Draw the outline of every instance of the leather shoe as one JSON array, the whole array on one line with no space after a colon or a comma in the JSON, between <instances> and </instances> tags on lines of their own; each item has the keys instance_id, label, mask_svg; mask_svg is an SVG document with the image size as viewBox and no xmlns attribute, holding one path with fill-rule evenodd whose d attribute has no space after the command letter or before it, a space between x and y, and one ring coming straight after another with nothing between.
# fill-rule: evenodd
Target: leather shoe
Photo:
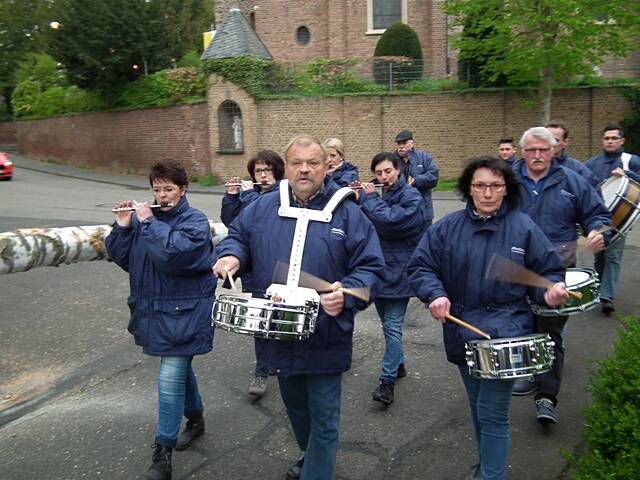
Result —
<instances>
[{"instance_id":1,"label":"leather shoe","mask_svg":"<svg viewBox=\"0 0 640 480\"><path fill-rule=\"evenodd\" d=\"M187 449L193 441L205 433L205 424L202 414L198 417L193 419L188 419L186 424L183 430L178 437L176 446L174 448L179 451Z\"/></svg>"},{"instance_id":2,"label":"leather shoe","mask_svg":"<svg viewBox=\"0 0 640 480\"><path fill-rule=\"evenodd\" d=\"M399 365L397 372L397 379L399 379L403 378L407 376L407 371L404 364L403 363Z\"/></svg>"},{"instance_id":3,"label":"leather shoe","mask_svg":"<svg viewBox=\"0 0 640 480\"><path fill-rule=\"evenodd\" d=\"M615 309L613 302L607 299L603 299L602 301L601 299L601 309L602 313L608 316L609 315L616 310Z\"/></svg>"},{"instance_id":4,"label":"leather shoe","mask_svg":"<svg viewBox=\"0 0 640 480\"><path fill-rule=\"evenodd\" d=\"M394 399L394 384L389 383L381 382L377 388L373 391L372 398L374 400L388 405L392 403Z\"/></svg>"},{"instance_id":5,"label":"leather shoe","mask_svg":"<svg viewBox=\"0 0 640 480\"><path fill-rule=\"evenodd\" d=\"M296 480L300 478L301 472L303 466L304 460L304 451L298 461L289 468L286 473L286 480Z\"/></svg>"}]
</instances>

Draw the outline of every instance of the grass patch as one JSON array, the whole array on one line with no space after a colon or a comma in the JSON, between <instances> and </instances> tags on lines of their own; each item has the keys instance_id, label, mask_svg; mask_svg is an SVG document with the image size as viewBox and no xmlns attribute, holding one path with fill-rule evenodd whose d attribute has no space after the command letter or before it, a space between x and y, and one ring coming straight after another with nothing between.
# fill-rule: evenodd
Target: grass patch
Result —
<instances>
[{"instance_id":1,"label":"grass patch","mask_svg":"<svg viewBox=\"0 0 640 480\"><path fill-rule=\"evenodd\" d=\"M439 180L437 186L432 190L435 191L454 191L457 185L457 179L448 179L442 180L443 179Z\"/></svg>"},{"instance_id":2,"label":"grass patch","mask_svg":"<svg viewBox=\"0 0 640 480\"><path fill-rule=\"evenodd\" d=\"M216 185L218 183L215 177L211 174L207 174L207 175L202 177L194 176L190 176L189 179L189 183L196 183L200 185L205 187L212 186Z\"/></svg>"}]
</instances>

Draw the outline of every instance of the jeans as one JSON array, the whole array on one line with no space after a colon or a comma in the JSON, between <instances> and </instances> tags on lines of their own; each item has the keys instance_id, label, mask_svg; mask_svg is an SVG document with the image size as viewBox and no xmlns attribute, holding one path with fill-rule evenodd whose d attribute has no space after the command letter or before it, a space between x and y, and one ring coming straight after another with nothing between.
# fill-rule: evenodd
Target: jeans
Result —
<instances>
[{"instance_id":1,"label":"jeans","mask_svg":"<svg viewBox=\"0 0 640 480\"><path fill-rule=\"evenodd\" d=\"M158 399L158 417L155 443L164 447L171 448L175 447L183 415L188 418L198 417L203 411L203 406L197 383L196 377L191 365L193 357L185 356L161 357L159 371L157 379Z\"/></svg>"},{"instance_id":2,"label":"jeans","mask_svg":"<svg viewBox=\"0 0 640 480\"><path fill-rule=\"evenodd\" d=\"M534 376L539 385L539 390L535 398L536 400L540 398L547 398L552 400L554 404L557 404L557 397L559 393L561 384L565 352L564 343L562 332L568 319L568 315L558 316L542 316L534 315L534 333L548 333L554 343L553 351L555 356L551 370L545 373Z\"/></svg>"},{"instance_id":3,"label":"jeans","mask_svg":"<svg viewBox=\"0 0 640 480\"><path fill-rule=\"evenodd\" d=\"M305 451L303 467L301 473L301 480L333 480L334 474L339 434L339 427L341 396L341 374L335 375L305 375L288 377L278 376L281 395L297 442L301 450Z\"/></svg>"},{"instance_id":4,"label":"jeans","mask_svg":"<svg viewBox=\"0 0 640 480\"><path fill-rule=\"evenodd\" d=\"M474 427L482 480L505 480L505 468L509 447L509 413L513 380L502 380L482 379L474 377L469 374L467 366L459 366L460 373L465 387L469 403Z\"/></svg>"},{"instance_id":5,"label":"jeans","mask_svg":"<svg viewBox=\"0 0 640 480\"><path fill-rule=\"evenodd\" d=\"M385 350L382 362L382 370L379 378L381 382L395 384L399 365L404 363L404 359L402 345L402 328L409 299L386 299L380 298L375 300L375 306L382 323L383 331L385 339Z\"/></svg>"},{"instance_id":6,"label":"jeans","mask_svg":"<svg viewBox=\"0 0 640 480\"><path fill-rule=\"evenodd\" d=\"M257 344L258 343L254 342L256 351L256 358L255 377L257 377L268 378L270 371L270 370L269 366L260 360L258 356L257 349Z\"/></svg>"},{"instance_id":7,"label":"jeans","mask_svg":"<svg viewBox=\"0 0 640 480\"><path fill-rule=\"evenodd\" d=\"M625 245L625 238L623 237L616 242L608 247L603 251L595 255L594 262L594 267L599 276L600 284L600 296L601 300L605 300L613 301L621 267L622 258Z\"/></svg>"}]
</instances>

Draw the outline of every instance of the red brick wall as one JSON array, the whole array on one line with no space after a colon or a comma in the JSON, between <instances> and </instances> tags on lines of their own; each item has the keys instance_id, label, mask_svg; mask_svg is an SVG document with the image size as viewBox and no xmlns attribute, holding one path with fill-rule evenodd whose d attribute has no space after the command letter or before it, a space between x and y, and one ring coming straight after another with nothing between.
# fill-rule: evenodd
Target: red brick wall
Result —
<instances>
[{"instance_id":1,"label":"red brick wall","mask_svg":"<svg viewBox=\"0 0 640 480\"><path fill-rule=\"evenodd\" d=\"M15 122L0 122L0 145L12 145L17 143L16 126Z\"/></svg>"},{"instance_id":2,"label":"red brick wall","mask_svg":"<svg viewBox=\"0 0 640 480\"><path fill-rule=\"evenodd\" d=\"M40 159L55 159L64 161L71 165L95 168L120 173L147 173L151 164L155 161L170 158L182 161L190 174L203 175L210 172L208 118L206 104L110 113L101 113L16 122L19 152Z\"/></svg>"}]
</instances>

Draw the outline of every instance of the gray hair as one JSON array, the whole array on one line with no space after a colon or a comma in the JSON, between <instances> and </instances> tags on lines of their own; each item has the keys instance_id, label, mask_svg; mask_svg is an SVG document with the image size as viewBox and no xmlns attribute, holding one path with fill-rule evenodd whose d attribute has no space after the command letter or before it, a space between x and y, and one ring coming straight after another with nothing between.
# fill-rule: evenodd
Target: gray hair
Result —
<instances>
[{"instance_id":1,"label":"gray hair","mask_svg":"<svg viewBox=\"0 0 640 480\"><path fill-rule=\"evenodd\" d=\"M323 144L326 149L330 148L334 148L338 154L342 157L344 157L344 146L342 141L336 138L327 138L323 143Z\"/></svg>"},{"instance_id":2,"label":"gray hair","mask_svg":"<svg viewBox=\"0 0 640 480\"><path fill-rule=\"evenodd\" d=\"M326 161L327 155L327 151L324 145L320 141L317 137L312 136L302 134L304 135L299 135L290 140L285 148L284 153L285 161L288 161L288 152L290 148L294 146L307 147L314 144L318 145L322 151L323 161Z\"/></svg>"},{"instance_id":3,"label":"gray hair","mask_svg":"<svg viewBox=\"0 0 640 480\"><path fill-rule=\"evenodd\" d=\"M521 138L519 143L521 148L524 148L525 143L528 137L533 137L548 143L551 147L555 146L557 142L555 138L547 128L543 127L533 127L524 132Z\"/></svg>"}]
</instances>

